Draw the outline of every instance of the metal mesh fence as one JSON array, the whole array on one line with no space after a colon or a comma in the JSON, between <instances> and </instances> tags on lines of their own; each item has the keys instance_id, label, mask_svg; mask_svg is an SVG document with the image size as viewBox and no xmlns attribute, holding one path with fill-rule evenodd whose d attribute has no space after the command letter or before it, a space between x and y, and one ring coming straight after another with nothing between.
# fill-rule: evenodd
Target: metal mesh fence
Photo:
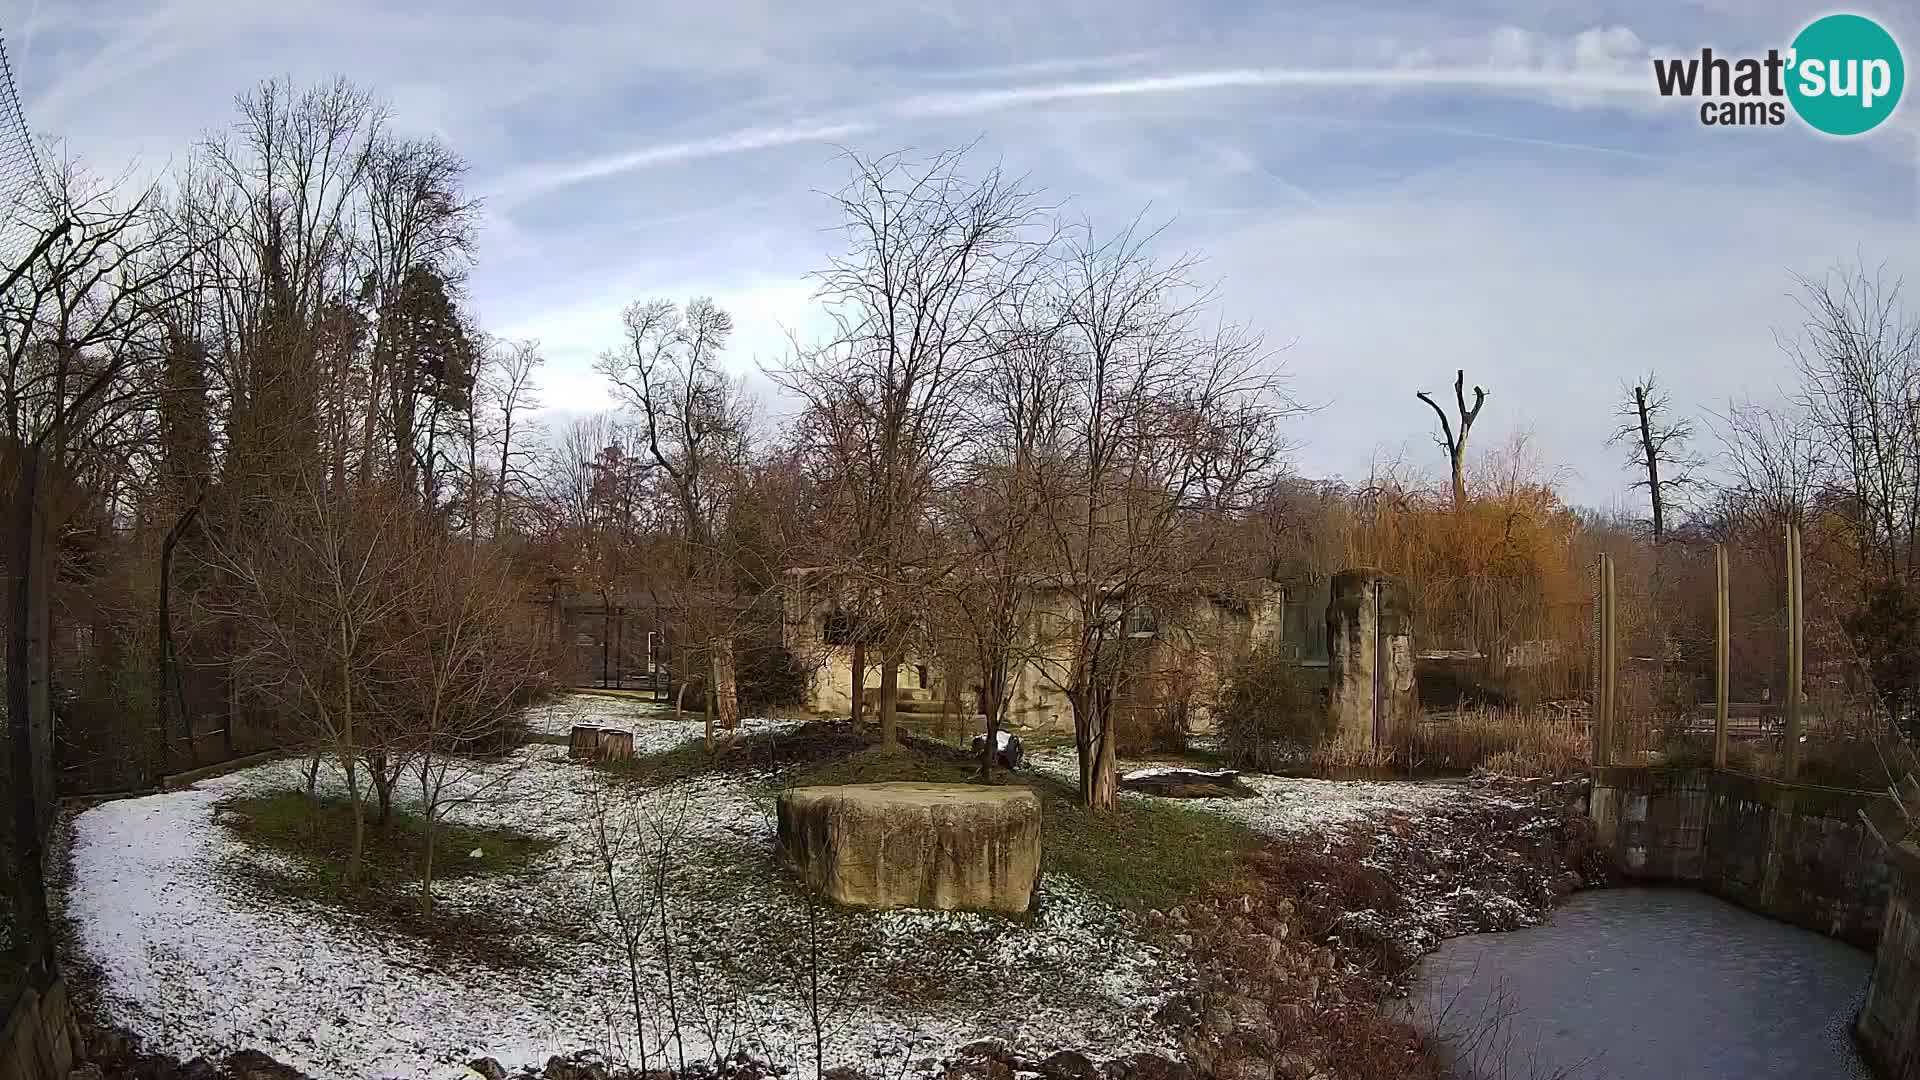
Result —
<instances>
[{"instance_id":1,"label":"metal mesh fence","mask_svg":"<svg viewBox=\"0 0 1920 1080\"><path fill-rule=\"evenodd\" d=\"M15 754L10 716L6 740L0 740L0 779L0 838L4 838L4 851L0 851L0 1021L4 1021L22 987L32 983L49 962L50 936L39 859L38 837L22 837L16 800L35 789L33 773L38 756ZM12 63L6 52L4 35L0 33L0 280L10 280L46 229L44 214L51 203L43 165L22 108ZM14 477L0 477L0 505L10 504ZM4 655L6 636L0 633L0 655ZM5 716L4 696L0 694L0 716ZM40 768L50 768L50 762L40 761Z\"/></svg>"},{"instance_id":2,"label":"metal mesh fence","mask_svg":"<svg viewBox=\"0 0 1920 1080\"><path fill-rule=\"evenodd\" d=\"M0 34L0 262L9 273L29 251L38 237L40 224L33 218L48 205L48 191L44 162L27 123L18 91L13 64L6 51L4 34Z\"/></svg>"}]
</instances>

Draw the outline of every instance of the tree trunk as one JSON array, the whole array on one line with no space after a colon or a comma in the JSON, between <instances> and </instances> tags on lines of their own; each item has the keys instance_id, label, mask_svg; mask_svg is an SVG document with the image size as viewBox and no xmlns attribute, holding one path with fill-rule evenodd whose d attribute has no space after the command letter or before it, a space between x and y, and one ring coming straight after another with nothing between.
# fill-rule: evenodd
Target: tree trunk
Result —
<instances>
[{"instance_id":1,"label":"tree trunk","mask_svg":"<svg viewBox=\"0 0 1920 1080\"><path fill-rule=\"evenodd\" d=\"M1117 768L1114 730L1109 716L1102 716L1100 725L1095 735L1096 749L1091 787L1086 801L1089 807L1098 810L1108 810L1113 808L1117 801Z\"/></svg>"},{"instance_id":2,"label":"tree trunk","mask_svg":"<svg viewBox=\"0 0 1920 1080\"><path fill-rule=\"evenodd\" d=\"M433 800L428 799L424 814L426 825L426 842L423 865L422 880L422 910L431 914L433 907L432 889L437 821L434 813Z\"/></svg>"},{"instance_id":3,"label":"tree trunk","mask_svg":"<svg viewBox=\"0 0 1920 1080\"><path fill-rule=\"evenodd\" d=\"M896 708L898 692L898 671L902 651L898 646L890 645L883 652L883 669L881 675L879 698L881 744L883 748L892 748L898 745Z\"/></svg>"},{"instance_id":4,"label":"tree trunk","mask_svg":"<svg viewBox=\"0 0 1920 1080\"><path fill-rule=\"evenodd\" d=\"M1111 693L1093 687L1084 687L1068 694L1075 713L1076 741L1080 767L1079 795L1083 804L1094 810L1112 809L1117 799L1117 772L1111 715Z\"/></svg>"},{"instance_id":5,"label":"tree trunk","mask_svg":"<svg viewBox=\"0 0 1920 1080\"><path fill-rule=\"evenodd\" d=\"M957 666L949 666L943 671L944 690L941 710L935 732L935 737L943 740L950 737L953 722L957 719L959 711L959 678Z\"/></svg>"},{"instance_id":6,"label":"tree trunk","mask_svg":"<svg viewBox=\"0 0 1920 1080\"><path fill-rule=\"evenodd\" d=\"M864 697L866 666L864 642L857 639L852 647L851 668L851 701L850 710L852 723L857 728L862 721L864 710Z\"/></svg>"},{"instance_id":7,"label":"tree trunk","mask_svg":"<svg viewBox=\"0 0 1920 1080\"><path fill-rule=\"evenodd\" d=\"M387 769L387 756L385 750L375 750L368 753L368 763L370 778L375 788L378 807L377 824L383 831L390 827L391 821L392 789L397 780L397 776L389 776Z\"/></svg>"},{"instance_id":8,"label":"tree trunk","mask_svg":"<svg viewBox=\"0 0 1920 1080\"><path fill-rule=\"evenodd\" d=\"M981 706L985 719L985 745L981 756L979 777L982 783L990 781L993 763L997 750L997 735L1002 718L1002 709L1005 661L998 661L989 667L983 685L984 694Z\"/></svg>"},{"instance_id":9,"label":"tree trunk","mask_svg":"<svg viewBox=\"0 0 1920 1080\"><path fill-rule=\"evenodd\" d=\"M343 884L350 887L357 881L364 848L365 828L364 802L359 783L357 765L352 754L343 755L353 820L353 829L349 857L343 873Z\"/></svg>"},{"instance_id":10,"label":"tree trunk","mask_svg":"<svg viewBox=\"0 0 1920 1080\"><path fill-rule=\"evenodd\" d=\"M733 642L729 636L722 634L713 641L711 648L711 669L716 718L719 726L730 731L737 730L739 723L739 713L735 656Z\"/></svg>"},{"instance_id":11,"label":"tree trunk","mask_svg":"<svg viewBox=\"0 0 1920 1080\"><path fill-rule=\"evenodd\" d=\"M172 718L177 718L180 730L187 736L187 748L192 751L191 720L184 697L184 689L178 667L176 643L171 618L171 594L173 559L176 547L199 513L204 495L204 487L166 534L163 541L159 570L159 598L158 622L159 644L159 690L161 697L161 721L163 752L161 766L163 773L171 769L170 733L176 729ZM230 722L228 744L231 749Z\"/></svg>"},{"instance_id":12,"label":"tree trunk","mask_svg":"<svg viewBox=\"0 0 1920 1080\"><path fill-rule=\"evenodd\" d=\"M1651 428L1650 412L1646 387L1634 387L1634 394L1638 416L1642 450L1648 474L1648 484L1651 508L1653 542L1657 547L1664 541L1664 502L1659 475L1659 449L1654 440Z\"/></svg>"}]
</instances>

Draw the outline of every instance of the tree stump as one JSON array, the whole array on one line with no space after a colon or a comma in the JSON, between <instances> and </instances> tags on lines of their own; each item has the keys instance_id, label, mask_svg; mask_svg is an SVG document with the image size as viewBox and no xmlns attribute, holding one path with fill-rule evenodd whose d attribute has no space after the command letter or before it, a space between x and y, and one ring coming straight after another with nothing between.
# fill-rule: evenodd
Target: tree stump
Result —
<instances>
[{"instance_id":1,"label":"tree stump","mask_svg":"<svg viewBox=\"0 0 1920 1080\"><path fill-rule=\"evenodd\" d=\"M594 757L598 752L602 729L595 726L583 725L576 725L571 728L569 744L569 757Z\"/></svg>"},{"instance_id":2,"label":"tree stump","mask_svg":"<svg viewBox=\"0 0 1920 1080\"><path fill-rule=\"evenodd\" d=\"M813 887L841 904L878 908L906 907L1026 912L1040 871L1041 821L1039 797L1026 786L904 783L791 788L779 795L777 809L780 856Z\"/></svg>"},{"instance_id":3,"label":"tree stump","mask_svg":"<svg viewBox=\"0 0 1920 1080\"><path fill-rule=\"evenodd\" d=\"M600 729L598 751L601 758L607 760L630 760L634 755L634 737L631 731L611 729Z\"/></svg>"}]
</instances>

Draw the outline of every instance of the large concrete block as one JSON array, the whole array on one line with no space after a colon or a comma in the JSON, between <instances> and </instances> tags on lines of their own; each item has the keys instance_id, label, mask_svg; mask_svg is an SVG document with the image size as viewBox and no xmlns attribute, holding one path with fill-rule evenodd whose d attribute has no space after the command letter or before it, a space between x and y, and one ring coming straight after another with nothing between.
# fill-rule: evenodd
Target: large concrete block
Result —
<instances>
[{"instance_id":1,"label":"large concrete block","mask_svg":"<svg viewBox=\"0 0 1920 1080\"><path fill-rule=\"evenodd\" d=\"M1326 616L1329 659L1329 707L1336 738L1349 747L1368 750L1385 749L1394 732L1412 724L1418 709L1411 626L1411 594L1404 580L1374 569L1358 568L1340 572L1331 579L1331 596Z\"/></svg>"},{"instance_id":2,"label":"large concrete block","mask_svg":"<svg viewBox=\"0 0 1920 1080\"><path fill-rule=\"evenodd\" d=\"M789 788L777 798L778 833L781 857L813 887L841 904L880 908L903 907L986 910L1025 913L1041 866L1040 805L1036 793L1023 786L904 783Z\"/></svg>"}]
</instances>

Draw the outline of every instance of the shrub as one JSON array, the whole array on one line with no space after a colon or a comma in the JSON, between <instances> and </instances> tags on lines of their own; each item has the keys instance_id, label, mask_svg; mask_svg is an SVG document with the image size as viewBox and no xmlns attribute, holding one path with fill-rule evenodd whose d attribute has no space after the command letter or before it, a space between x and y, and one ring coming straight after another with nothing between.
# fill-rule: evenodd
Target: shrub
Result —
<instances>
[{"instance_id":1,"label":"shrub","mask_svg":"<svg viewBox=\"0 0 1920 1080\"><path fill-rule=\"evenodd\" d=\"M1165 676L1143 683L1136 689L1132 702L1115 707L1114 723L1117 753L1122 756L1136 756L1155 751L1178 753L1186 751L1195 693L1190 681L1184 678Z\"/></svg>"},{"instance_id":2,"label":"shrub","mask_svg":"<svg viewBox=\"0 0 1920 1080\"><path fill-rule=\"evenodd\" d=\"M1297 662L1288 657L1277 645L1264 645L1240 659L1230 671L1215 711L1215 720L1228 761L1236 767L1271 771L1310 752L1331 730L1329 714Z\"/></svg>"},{"instance_id":3,"label":"shrub","mask_svg":"<svg viewBox=\"0 0 1920 1080\"><path fill-rule=\"evenodd\" d=\"M745 648L738 656L736 675L736 691L741 711L756 713L779 709L791 709L803 706L807 699L812 673L789 648L775 643Z\"/></svg>"},{"instance_id":4,"label":"shrub","mask_svg":"<svg viewBox=\"0 0 1920 1080\"><path fill-rule=\"evenodd\" d=\"M1394 756L1404 767L1461 770L1480 768L1500 775L1535 777L1561 777L1579 770L1586 763L1589 736L1585 726L1541 709L1464 709L1444 719L1424 719L1395 734Z\"/></svg>"}]
</instances>

